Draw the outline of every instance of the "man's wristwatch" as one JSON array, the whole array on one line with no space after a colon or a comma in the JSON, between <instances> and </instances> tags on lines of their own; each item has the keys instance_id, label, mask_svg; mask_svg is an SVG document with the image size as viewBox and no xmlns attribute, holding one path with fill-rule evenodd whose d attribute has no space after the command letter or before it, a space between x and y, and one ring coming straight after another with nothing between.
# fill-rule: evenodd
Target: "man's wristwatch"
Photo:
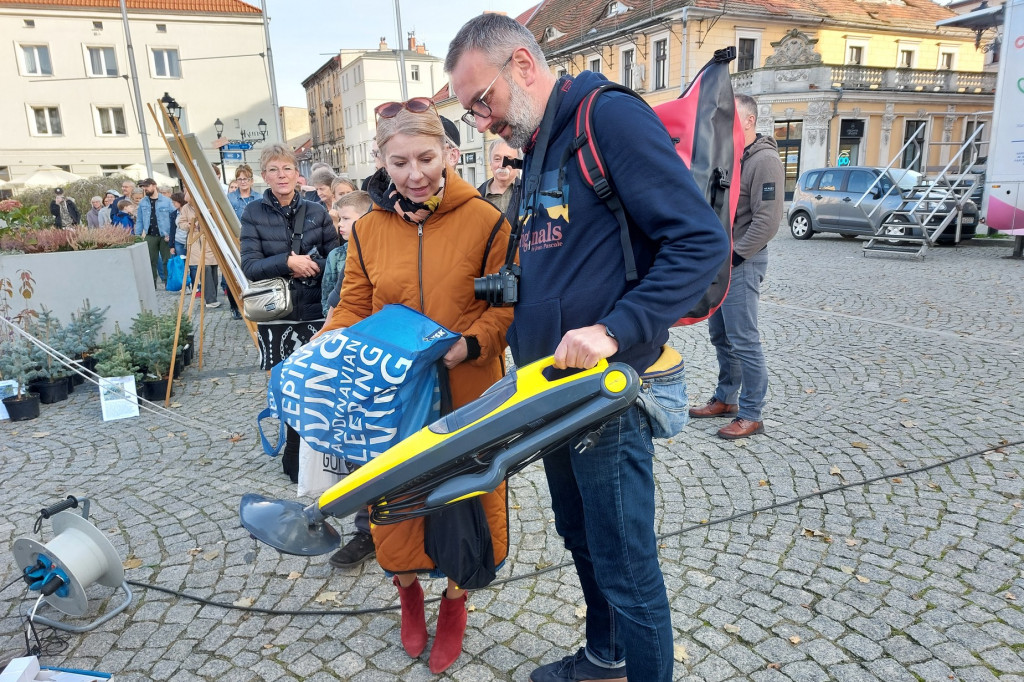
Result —
<instances>
[{"instance_id":1,"label":"man's wristwatch","mask_svg":"<svg viewBox=\"0 0 1024 682\"><path fill-rule=\"evenodd\" d=\"M611 338L617 341L617 337L611 329L611 328L606 325L605 326L606 335Z\"/></svg>"}]
</instances>

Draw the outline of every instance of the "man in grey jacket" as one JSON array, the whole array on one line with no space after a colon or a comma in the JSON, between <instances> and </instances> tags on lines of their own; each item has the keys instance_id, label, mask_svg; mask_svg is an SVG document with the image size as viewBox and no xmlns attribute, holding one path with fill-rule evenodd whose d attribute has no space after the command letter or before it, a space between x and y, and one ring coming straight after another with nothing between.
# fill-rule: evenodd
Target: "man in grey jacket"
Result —
<instances>
[{"instance_id":1,"label":"man in grey jacket","mask_svg":"<svg viewBox=\"0 0 1024 682\"><path fill-rule=\"evenodd\" d=\"M719 366L719 380L714 394L707 404L690 410L690 416L695 418L734 417L731 422L717 431L721 438L732 440L764 432L762 417L767 389L768 377L757 322L760 286L766 274L768 259L767 244L777 232L783 215L785 174L774 138L756 133L757 105L754 99L745 95L737 95L736 106L742 123L745 147L741 161L740 194L733 230L732 274L727 298L709 320L710 339L716 350Z\"/></svg>"}]
</instances>

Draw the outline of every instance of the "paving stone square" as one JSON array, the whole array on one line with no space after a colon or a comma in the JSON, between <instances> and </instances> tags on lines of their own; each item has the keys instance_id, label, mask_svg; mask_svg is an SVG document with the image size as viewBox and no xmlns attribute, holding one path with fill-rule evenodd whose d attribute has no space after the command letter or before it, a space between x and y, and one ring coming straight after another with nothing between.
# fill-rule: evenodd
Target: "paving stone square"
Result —
<instances>
[{"instance_id":1,"label":"paving stone square","mask_svg":"<svg viewBox=\"0 0 1024 682\"><path fill-rule=\"evenodd\" d=\"M769 246L770 266L761 294L760 325L770 375L765 434L730 443L715 437L721 420L694 420L677 437L657 443L654 466L660 558L672 609L678 655L674 680L1009 682L1024 681L1024 447L1024 263L1007 259L1011 245L974 243L931 250L924 260L863 257L860 242L827 235L795 242L784 227ZM31 535L38 510L72 493L92 499L91 519L127 563L134 596L129 608L89 634L53 633L43 627L43 664L110 671L116 680L231 681L526 681L534 667L575 651L584 641L581 591L552 520L545 478L538 463L512 478L509 486L511 551L495 585L469 594L471 608L463 655L444 675L430 675L426 654L412 661L401 648L395 590L373 561L351 570L332 570L325 557L290 557L254 543L237 522L238 499L247 492L296 499L279 461L262 454L254 418L265 402L266 377L250 337L225 307L205 312L204 365L185 368L170 409L104 424L96 390L84 384L64 403L46 406L35 422L0 422L0 477L4 506L0 546ZM672 343L686 359L691 404L707 401L718 375L714 351L704 324L672 330ZM36 600L19 580L3 591L0 603L0 663L25 653L24 619ZM91 618L119 601L108 587L89 587ZM20 573L10 553L0 563L0 585L15 581ZM75 624L83 622L42 605L39 614ZM437 603L427 603L428 631L436 626ZM440 595L441 581L425 580L428 598ZM177 298L158 291L161 308L172 310ZM231 610L235 601L272 612ZM334 525L348 535L353 523L345 518Z\"/></svg>"}]
</instances>

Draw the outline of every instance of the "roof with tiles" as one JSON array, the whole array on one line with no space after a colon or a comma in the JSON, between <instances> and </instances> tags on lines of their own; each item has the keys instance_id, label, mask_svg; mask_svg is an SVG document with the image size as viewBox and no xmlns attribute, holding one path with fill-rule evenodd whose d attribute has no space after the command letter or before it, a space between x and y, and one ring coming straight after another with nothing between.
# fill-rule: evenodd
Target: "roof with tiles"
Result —
<instances>
[{"instance_id":1,"label":"roof with tiles","mask_svg":"<svg viewBox=\"0 0 1024 682\"><path fill-rule=\"evenodd\" d=\"M126 0L126 8L131 11L178 12L200 14L210 13L221 14L261 14L260 8L239 0ZM18 7L38 9L82 9L119 10L119 0L0 0L0 7Z\"/></svg>"},{"instance_id":2,"label":"roof with tiles","mask_svg":"<svg viewBox=\"0 0 1024 682\"><path fill-rule=\"evenodd\" d=\"M929 0L618 0L618 4L628 10L610 15L609 8L614 0L544 0L538 8L529 10L525 14L533 13L526 24L547 54L583 44L634 25L657 21L667 13L677 12L690 5L697 16L702 13L788 21L796 26L807 23L885 31L926 31L937 34L936 21L954 16L954 12ZM943 30L947 34L957 34L962 32ZM554 29L551 36L546 35L549 28Z\"/></svg>"}]
</instances>

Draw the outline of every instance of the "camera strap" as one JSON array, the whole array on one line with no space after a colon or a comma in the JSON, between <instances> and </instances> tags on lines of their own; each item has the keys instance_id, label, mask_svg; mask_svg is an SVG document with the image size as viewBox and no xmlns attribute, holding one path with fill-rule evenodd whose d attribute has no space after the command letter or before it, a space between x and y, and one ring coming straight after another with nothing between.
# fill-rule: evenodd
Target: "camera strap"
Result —
<instances>
[{"instance_id":1,"label":"camera strap","mask_svg":"<svg viewBox=\"0 0 1024 682\"><path fill-rule=\"evenodd\" d=\"M512 267L525 222L532 216L534 204L537 198L543 166L550 141L555 116L570 82L566 76L557 80L550 96L535 139L533 150L529 155L529 173L526 178L523 195L524 201L521 205L525 207L517 216L509 239L505 262L506 267Z\"/></svg>"}]
</instances>

